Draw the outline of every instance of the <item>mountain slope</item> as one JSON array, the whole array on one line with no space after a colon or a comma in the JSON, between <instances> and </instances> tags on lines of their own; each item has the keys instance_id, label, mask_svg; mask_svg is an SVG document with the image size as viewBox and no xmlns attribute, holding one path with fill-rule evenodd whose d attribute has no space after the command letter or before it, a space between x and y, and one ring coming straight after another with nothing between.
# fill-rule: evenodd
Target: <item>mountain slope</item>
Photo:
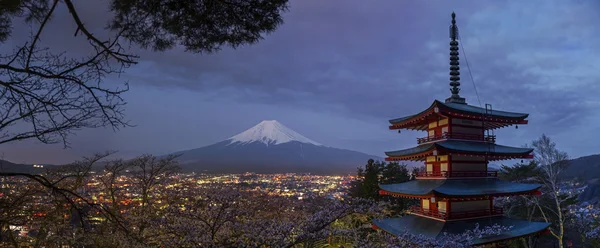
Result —
<instances>
[{"instance_id":1,"label":"mountain slope","mask_svg":"<svg viewBox=\"0 0 600 248\"><path fill-rule=\"evenodd\" d=\"M600 180L598 179L593 179L587 182L587 186L583 192L579 195L578 200L583 203L583 202L587 202L591 204L598 205L600 205Z\"/></svg>"},{"instance_id":2,"label":"mountain slope","mask_svg":"<svg viewBox=\"0 0 600 248\"><path fill-rule=\"evenodd\" d=\"M600 154L594 155L586 156L575 159L570 160L570 164L568 168L564 171L563 176L565 178L578 178L586 181L591 179L600 178Z\"/></svg>"},{"instance_id":3,"label":"mountain slope","mask_svg":"<svg viewBox=\"0 0 600 248\"><path fill-rule=\"evenodd\" d=\"M264 121L253 127L224 141L204 147L175 153L179 155L178 160L184 169L200 172L219 173L238 173L250 171L260 173L278 173L293 172L326 174L355 173L357 167L363 165L370 159L382 159L377 157L354 151L329 147L309 139L276 121Z\"/></svg>"},{"instance_id":4,"label":"mountain slope","mask_svg":"<svg viewBox=\"0 0 600 248\"><path fill-rule=\"evenodd\" d=\"M45 164L43 168L38 167L34 167L34 165L30 164L18 164L14 163L4 160L0 160L0 171L2 172L19 173L23 173L38 174L42 172L46 169L54 167L54 165L46 165Z\"/></svg>"}]
</instances>

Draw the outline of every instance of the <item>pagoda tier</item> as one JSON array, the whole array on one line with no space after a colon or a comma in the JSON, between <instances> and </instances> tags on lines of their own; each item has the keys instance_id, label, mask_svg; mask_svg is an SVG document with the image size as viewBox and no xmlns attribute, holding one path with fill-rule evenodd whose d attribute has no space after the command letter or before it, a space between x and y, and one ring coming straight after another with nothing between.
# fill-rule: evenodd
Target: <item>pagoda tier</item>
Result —
<instances>
[{"instance_id":1,"label":"pagoda tier","mask_svg":"<svg viewBox=\"0 0 600 248\"><path fill-rule=\"evenodd\" d=\"M439 239L444 237L445 233L452 235L462 234L466 231L475 229L478 223L481 228L494 225L507 226L513 227L508 230L498 235L485 237L473 240L473 244L477 246L504 241L530 235L545 233L550 224L543 222L532 222L499 216L493 217L452 221L440 221L424 217L414 215L410 215L399 218L392 218L372 221L375 229L380 229L392 235L401 236L406 233L417 235L423 235L429 238L435 238Z\"/></svg>"},{"instance_id":2,"label":"pagoda tier","mask_svg":"<svg viewBox=\"0 0 600 248\"><path fill-rule=\"evenodd\" d=\"M395 184L383 184L379 185L380 189L380 194L384 194L410 198L429 198L433 197L442 198L455 198L474 199L489 196L493 197L515 195L519 195L538 194L538 189L542 186L539 184L524 184L505 181L495 178L476 178L472 179L442 179L420 180L412 180L407 182Z\"/></svg>"},{"instance_id":3,"label":"pagoda tier","mask_svg":"<svg viewBox=\"0 0 600 248\"><path fill-rule=\"evenodd\" d=\"M455 124L459 124L466 121L471 125L475 122L480 128L487 129L495 129L518 124L528 124L527 120L528 114L493 110L474 106L463 103L448 102L444 103L436 99L429 108L417 114L390 120L390 124L389 129L393 130L398 129L426 130L430 127L430 123L445 119L446 121L451 120Z\"/></svg>"},{"instance_id":4,"label":"pagoda tier","mask_svg":"<svg viewBox=\"0 0 600 248\"><path fill-rule=\"evenodd\" d=\"M488 142L467 141L453 140L445 140L434 143L423 144L412 148L387 152L384 153L388 156L385 160L390 161L398 161L407 160L420 161L425 160L432 156L443 157L440 155L445 155L454 156L455 158L464 157L476 157L487 158L487 160L500 160L522 158L532 158L533 149L504 146Z\"/></svg>"},{"instance_id":5,"label":"pagoda tier","mask_svg":"<svg viewBox=\"0 0 600 248\"><path fill-rule=\"evenodd\" d=\"M453 12L450 30L450 87L451 96L443 102L437 100L427 109L418 114L392 120L390 129L426 130L428 136L416 139L418 146L402 150L386 152L386 161L400 161L405 160L424 161L425 170L417 172L415 180L397 184L379 185L381 194L408 198L419 199L419 205L412 207L409 211L412 215L375 221L375 226L393 235L400 235L407 230L416 235L438 238L444 233L457 234L474 229L477 222L482 227L496 224L512 228L503 234L476 240L476 244L480 245L542 232L549 227L548 223L522 221L503 217L503 209L495 207L493 198L517 195L539 195L541 185L509 182L498 179L498 171L488 171L489 161L496 160L532 158L533 149L497 145L493 129L527 123L528 114L492 110L489 104L484 108L467 105L465 99L459 95L460 89L458 41L458 30Z\"/></svg>"}]
</instances>

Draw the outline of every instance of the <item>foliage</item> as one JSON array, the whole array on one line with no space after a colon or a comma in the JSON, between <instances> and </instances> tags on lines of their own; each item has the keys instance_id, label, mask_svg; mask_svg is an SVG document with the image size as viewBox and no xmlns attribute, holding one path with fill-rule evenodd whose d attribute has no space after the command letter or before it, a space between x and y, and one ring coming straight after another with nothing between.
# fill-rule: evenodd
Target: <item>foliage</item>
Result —
<instances>
[{"instance_id":1,"label":"foliage","mask_svg":"<svg viewBox=\"0 0 600 248\"><path fill-rule=\"evenodd\" d=\"M150 47L155 50L161 51L169 49L178 44L183 45L188 51L197 52L210 52L218 50L225 44L235 47L249 43L254 43L261 39L264 33L273 32L282 22L281 12L287 9L287 0L243 0L221 0L217 1L197 0L183 2L176 0L112 0L111 9L115 15L109 26L111 30L116 31L125 30L122 36L146 48Z\"/></svg>"},{"instance_id":2,"label":"foliage","mask_svg":"<svg viewBox=\"0 0 600 248\"><path fill-rule=\"evenodd\" d=\"M578 209L578 212L574 213L574 218L570 218L568 225L567 225L569 229L573 230L580 235L581 241L581 246L592 247L600 247L600 223L597 219L600 215L600 211L596 208L587 208L583 209ZM583 208L588 206L582 206Z\"/></svg>"},{"instance_id":3,"label":"foliage","mask_svg":"<svg viewBox=\"0 0 600 248\"><path fill-rule=\"evenodd\" d=\"M394 162L389 163L376 161L370 159L365 166L365 168L358 168L357 177L358 177L350 191L350 195L354 197L388 202L393 215L394 214L400 214L406 207L408 200L400 198L387 196L379 194L379 184L389 184L405 182L411 179L409 172L406 165L401 165Z\"/></svg>"},{"instance_id":4,"label":"foliage","mask_svg":"<svg viewBox=\"0 0 600 248\"><path fill-rule=\"evenodd\" d=\"M473 247L474 242L478 239L490 236L495 236L512 229L512 226L502 226L495 224L496 225L481 227L478 225L472 230L468 230L460 234L451 234L445 233L440 237L435 239L421 235L414 235L407 231L402 233L395 237L386 234L382 232L373 233L367 237L355 241L354 247L362 247L401 248L412 248L416 247L431 248L460 248Z\"/></svg>"},{"instance_id":5,"label":"foliage","mask_svg":"<svg viewBox=\"0 0 600 248\"><path fill-rule=\"evenodd\" d=\"M130 126L123 113L126 102L121 96L129 88L109 87L104 81L107 76L120 73L136 63L139 57L129 51L132 44L162 52L180 46L191 52L198 53L214 52L225 46L237 47L241 45L255 43L282 23L282 13L287 10L287 0L223 0L215 1L197 0L193 1L143 0L110 1L110 9L113 15L104 36L93 33L77 10L76 2L69 0L0 0L0 43L14 45L13 49L4 49L0 55L0 144L35 138L42 143L61 143L67 148L69 134L83 128L110 127L114 129ZM4 180L13 177L25 178L36 185L27 184L27 190L8 190L0 201L2 233L1 240L10 242L19 248L18 243L36 238L38 244L61 240L103 247L113 243L130 248L134 242L151 241L153 215L163 214L166 210L156 207L156 202L175 202L180 192L173 191L168 194L158 194L153 191L175 172L170 159L157 159L151 156L145 156L129 161L114 161L108 165L102 183L105 196L110 198L110 204L99 204L75 191L89 176L92 164L108 154L103 154L72 165L68 168L42 175L0 172L0 178ZM87 50L79 54L46 46L42 42L44 35L54 35L46 29L61 6L68 10L68 20L75 26L74 37L64 37L65 41L86 42ZM29 217L40 212L47 217L33 223L41 228L35 237L18 238L10 228L14 223L20 226L32 221ZM94 230L106 232L107 238L94 237L89 233L80 240L74 238L93 224L84 221L90 214L102 220L102 225ZM141 191L123 192L119 187L122 173L131 173L130 180ZM8 42L14 29L28 28L32 31L28 40ZM81 229L74 229L61 217L67 215L79 216ZM48 196L52 198L42 209L27 203ZM122 205L132 201L131 195L141 198L140 206Z\"/></svg>"},{"instance_id":6,"label":"foliage","mask_svg":"<svg viewBox=\"0 0 600 248\"><path fill-rule=\"evenodd\" d=\"M550 232L558 241L559 248L564 247L563 241L565 234L565 225L569 217L565 207L576 203L576 196L571 197L561 191L561 174L568 165L568 155L556 148L556 144L546 135L542 135L539 139L533 141L532 145L535 149L535 159L541 171L540 181L544 185L542 192L552 200L550 204L535 200L539 198L533 198L536 205L542 215L543 219L547 222L551 222Z\"/></svg>"},{"instance_id":7,"label":"foliage","mask_svg":"<svg viewBox=\"0 0 600 248\"><path fill-rule=\"evenodd\" d=\"M377 161L370 159L367 163L364 168L357 168L357 174L358 180L356 180L351 190L351 196L369 199L380 199L379 190L379 184L389 184L405 182L411 179L406 165L401 165L397 163L389 163Z\"/></svg>"},{"instance_id":8,"label":"foliage","mask_svg":"<svg viewBox=\"0 0 600 248\"><path fill-rule=\"evenodd\" d=\"M500 199L495 202L503 206L507 214L512 217L523 218L532 221L542 221L551 223L550 230L551 234L558 242L559 247L564 247L564 239L567 234L567 223L574 223L577 217L570 211L577 203L577 195L568 195L563 189L564 182L561 176L563 171L569 166L568 161L568 155L556 148L556 144L546 135L542 135L539 139L533 141L531 146L534 148L535 155L534 160L526 164L518 164L514 166L503 166L499 176L503 179L523 183L537 183L542 185L541 190L543 195L532 197L524 196L507 199ZM513 242L514 246L534 247L539 242L535 236L521 239L518 243Z\"/></svg>"},{"instance_id":9,"label":"foliage","mask_svg":"<svg viewBox=\"0 0 600 248\"><path fill-rule=\"evenodd\" d=\"M126 161L120 160L108 161L100 175L91 174L92 165L109 154L103 154L87 160L54 170L38 176L16 173L11 176L25 180L23 185L4 191L0 203L4 207L1 217L2 230L9 230L11 226L31 227L39 232L35 237L20 236L13 232L5 232L2 240L3 244L10 243L19 248L22 244L36 244L53 247L67 244L71 246L114 247L152 247L164 245L170 247L288 247L324 239L332 232L330 225L337 220L356 213L379 212L374 204L360 199L342 201L325 199L308 206L305 201L246 191L236 188L224 188L220 185L198 185L193 182L180 180L174 157L158 158L148 155ZM95 192L87 192L88 185L94 185Z\"/></svg>"},{"instance_id":10,"label":"foliage","mask_svg":"<svg viewBox=\"0 0 600 248\"><path fill-rule=\"evenodd\" d=\"M516 182L521 182L525 183L530 182L538 182L541 175L541 171L536 162L532 160L528 163L524 164L525 163L518 164L511 166L502 165L499 173L499 177L503 180L511 181Z\"/></svg>"},{"instance_id":11,"label":"foliage","mask_svg":"<svg viewBox=\"0 0 600 248\"><path fill-rule=\"evenodd\" d=\"M317 242L340 236L347 237L347 242L354 247L412 247L419 245L426 247L468 247L476 238L506 230L506 227L489 227L479 228L460 235L448 235L438 240L407 233L398 238L371 230L370 226L355 225L347 221L355 215L381 219L385 204L358 198L342 200L305 201L294 198L280 197L220 184L198 184L193 180L181 180L173 157L159 158L148 155L125 161L121 160L107 161L100 174L93 173L92 166L109 154L100 154L91 158L32 177L15 173L14 178L18 178L21 185L2 189L0 222L3 231L0 236L0 245L19 247L26 245L52 247L67 245L72 247L282 247L311 246ZM33 236L19 236L15 227L29 227ZM42 185L38 180L52 185Z\"/></svg>"}]
</instances>

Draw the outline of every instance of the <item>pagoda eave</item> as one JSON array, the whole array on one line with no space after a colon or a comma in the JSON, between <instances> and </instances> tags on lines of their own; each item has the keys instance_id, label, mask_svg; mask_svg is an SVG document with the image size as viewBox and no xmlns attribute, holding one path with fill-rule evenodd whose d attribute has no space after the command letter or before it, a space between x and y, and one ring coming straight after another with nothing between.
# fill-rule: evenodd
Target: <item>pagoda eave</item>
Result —
<instances>
[{"instance_id":1,"label":"pagoda eave","mask_svg":"<svg viewBox=\"0 0 600 248\"><path fill-rule=\"evenodd\" d=\"M431 151L429 152L423 153L414 155L397 157L387 157L386 156L385 161L391 162L400 161L421 161L425 160L427 156L429 156L433 155L433 152Z\"/></svg>"},{"instance_id":2,"label":"pagoda eave","mask_svg":"<svg viewBox=\"0 0 600 248\"><path fill-rule=\"evenodd\" d=\"M528 124L527 114L488 110L473 106L464 104L453 104L445 103L435 100L429 108L417 114L390 120L390 124L389 129L392 130L404 129L426 131L429 123L441 117L459 118L468 120L483 121L483 128L487 130L501 128L513 125L524 124Z\"/></svg>"},{"instance_id":3,"label":"pagoda eave","mask_svg":"<svg viewBox=\"0 0 600 248\"><path fill-rule=\"evenodd\" d=\"M505 155L488 155L484 154L466 153L450 153L447 155L454 155L470 157L481 157L486 158L490 161L508 160L515 159L531 159L535 156L532 154L524 154L526 155L521 154ZM410 156L392 157L385 157L385 161L391 162L404 161L421 161L425 160L427 156L430 156L434 153L430 152Z\"/></svg>"},{"instance_id":4,"label":"pagoda eave","mask_svg":"<svg viewBox=\"0 0 600 248\"><path fill-rule=\"evenodd\" d=\"M475 179L441 179L419 180L412 180L407 182L395 184L383 184L379 185L380 190L380 194L411 198L425 198L433 196L443 198L463 198L496 197L523 195L539 195L539 188L543 185L537 184L525 184L506 181L495 178L479 178Z\"/></svg>"},{"instance_id":5,"label":"pagoda eave","mask_svg":"<svg viewBox=\"0 0 600 248\"><path fill-rule=\"evenodd\" d=\"M534 149L503 146L494 143L467 141L461 140L445 140L434 143L424 144L411 148L395 151L386 152L387 157L385 161L403 161L407 160L418 161L424 160L428 156L439 154L458 155L470 157L481 157L490 160L524 159L529 159L534 157L531 153Z\"/></svg>"},{"instance_id":6,"label":"pagoda eave","mask_svg":"<svg viewBox=\"0 0 600 248\"><path fill-rule=\"evenodd\" d=\"M543 234L547 233L550 223L540 222L531 222L499 216L446 222L442 222L434 219L415 215L408 215L400 218L391 218L373 221L372 228L376 230L381 230L393 236L401 237L406 233L414 235L423 235L424 237L436 239L444 239L446 234L453 235L459 235L469 230L473 230L478 224L481 228L496 225L510 228L497 235L485 236L473 240L473 245L478 246L505 241L527 236Z\"/></svg>"},{"instance_id":7,"label":"pagoda eave","mask_svg":"<svg viewBox=\"0 0 600 248\"><path fill-rule=\"evenodd\" d=\"M416 115L411 116L405 120L399 123L390 125L389 128L391 130L405 129L412 130L417 130L421 131L426 130L430 122L436 121L441 117L447 117L440 113L434 111L434 107Z\"/></svg>"},{"instance_id":8,"label":"pagoda eave","mask_svg":"<svg viewBox=\"0 0 600 248\"><path fill-rule=\"evenodd\" d=\"M397 193L393 192L384 190L379 190L379 195L386 195L403 198L412 199L425 199L430 198L436 196L432 194L422 195L416 195Z\"/></svg>"},{"instance_id":9,"label":"pagoda eave","mask_svg":"<svg viewBox=\"0 0 600 248\"><path fill-rule=\"evenodd\" d=\"M451 155L459 156L472 157L483 157L487 158L488 161L509 160L514 159L531 159L535 156L532 154L516 154L496 155L477 154L471 153L452 153L452 152L448 154Z\"/></svg>"},{"instance_id":10,"label":"pagoda eave","mask_svg":"<svg viewBox=\"0 0 600 248\"><path fill-rule=\"evenodd\" d=\"M536 196L541 195L541 190L540 192L538 188L534 190L524 191L520 192L498 193L484 193L477 195L452 195L440 194L436 192L435 196L440 198L443 199L457 199L468 200L483 199L491 197L498 198L498 197L521 196Z\"/></svg>"},{"instance_id":11,"label":"pagoda eave","mask_svg":"<svg viewBox=\"0 0 600 248\"><path fill-rule=\"evenodd\" d=\"M385 195L402 198L411 199L426 199L434 197L441 199L451 199L455 201L465 201L484 200L490 197L498 198L498 197L521 196L538 196L543 193L538 189L534 189L536 190L520 192L502 193L485 194L477 195L446 195L437 193L433 194L421 195L415 195L399 193L383 190L378 191L379 195Z\"/></svg>"},{"instance_id":12,"label":"pagoda eave","mask_svg":"<svg viewBox=\"0 0 600 248\"><path fill-rule=\"evenodd\" d=\"M521 120L497 119L489 120L485 119L484 128L486 130L494 129L498 129L514 125L524 125L528 124L528 120ZM405 129L409 130L426 131L428 127L429 121L423 120L415 124L415 123L396 124L388 126L389 130L398 130ZM480 121L482 118L470 117L472 116L457 114L459 115L449 115L455 117L459 117L463 119Z\"/></svg>"}]
</instances>

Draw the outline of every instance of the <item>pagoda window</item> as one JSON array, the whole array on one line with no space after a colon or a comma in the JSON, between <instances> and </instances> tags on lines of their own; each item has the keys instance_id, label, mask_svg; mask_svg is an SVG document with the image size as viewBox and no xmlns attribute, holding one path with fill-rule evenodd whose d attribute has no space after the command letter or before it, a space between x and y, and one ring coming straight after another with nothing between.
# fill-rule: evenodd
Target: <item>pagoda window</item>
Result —
<instances>
[{"instance_id":1,"label":"pagoda window","mask_svg":"<svg viewBox=\"0 0 600 248\"><path fill-rule=\"evenodd\" d=\"M444 171L448 171L448 163L441 163L440 166L441 169L439 170Z\"/></svg>"},{"instance_id":2,"label":"pagoda window","mask_svg":"<svg viewBox=\"0 0 600 248\"><path fill-rule=\"evenodd\" d=\"M435 128L439 125L438 124L437 122L432 122L430 123L429 124L429 129Z\"/></svg>"},{"instance_id":3,"label":"pagoda window","mask_svg":"<svg viewBox=\"0 0 600 248\"><path fill-rule=\"evenodd\" d=\"M430 208L430 200L428 199L423 199L422 202L422 208L426 210L429 210Z\"/></svg>"},{"instance_id":4,"label":"pagoda window","mask_svg":"<svg viewBox=\"0 0 600 248\"><path fill-rule=\"evenodd\" d=\"M446 213L447 211L447 202L445 201L442 201L438 202L438 211L441 212Z\"/></svg>"},{"instance_id":5,"label":"pagoda window","mask_svg":"<svg viewBox=\"0 0 600 248\"><path fill-rule=\"evenodd\" d=\"M438 124L440 126L447 125L448 123L448 118L444 118L440 120L439 119Z\"/></svg>"},{"instance_id":6,"label":"pagoda window","mask_svg":"<svg viewBox=\"0 0 600 248\"><path fill-rule=\"evenodd\" d=\"M429 163L427 164L426 165L426 171L429 172L433 172L433 164Z\"/></svg>"},{"instance_id":7,"label":"pagoda window","mask_svg":"<svg viewBox=\"0 0 600 248\"><path fill-rule=\"evenodd\" d=\"M448 133L449 131L448 126L444 126L446 127L442 127L442 130L441 128L442 131L442 135L444 133Z\"/></svg>"},{"instance_id":8,"label":"pagoda window","mask_svg":"<svg viewBox=\"0 0 600 248\"><path fill-rule=\"evenodd\" d=\"M435 135L435 130L429 130L428 133L429 138L430 137L434 137Z\"/></svg>"}]
</instances>

